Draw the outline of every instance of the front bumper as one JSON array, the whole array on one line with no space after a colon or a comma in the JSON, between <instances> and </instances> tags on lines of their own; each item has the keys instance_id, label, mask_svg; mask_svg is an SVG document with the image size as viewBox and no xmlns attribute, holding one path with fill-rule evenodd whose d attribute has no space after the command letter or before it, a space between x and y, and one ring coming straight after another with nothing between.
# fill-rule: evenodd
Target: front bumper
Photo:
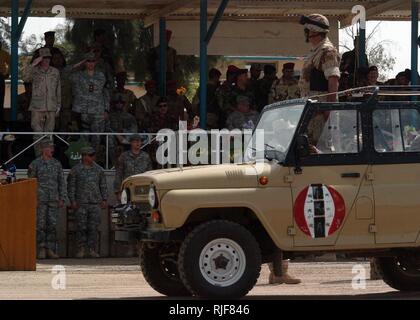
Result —
<instances>
[{"instance_id":1,"label":"front bumper","mask_svg":"<svg viewBox=\"0 0 420 320\"><path fill-rule=\"evenodd\" d=\"M111 217L114 233L114 240L118 242L133 242L141 240L142 241L157 241L161 242L170 241L171 231L155 230L150 229L150 217L151 215L150 208L142 204L128 204L126 205L121 205L114 207L111 213Z\"/></svg>"}]
</instances>

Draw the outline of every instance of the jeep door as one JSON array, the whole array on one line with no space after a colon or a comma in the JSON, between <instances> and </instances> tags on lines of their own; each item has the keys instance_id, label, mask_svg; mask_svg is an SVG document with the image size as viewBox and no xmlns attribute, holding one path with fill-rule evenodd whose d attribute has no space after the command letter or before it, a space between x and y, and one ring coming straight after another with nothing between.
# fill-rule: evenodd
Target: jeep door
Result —
<instances>
[{"instance_id":1,"label":"jeep door","mask_svg":"<svg viewBox=\"0 0 420 320\"><path fill-rule=\"evenodd\" d=\"M310 153L306 158L301 158L295 153L288 159L293 159L289 164L291 185L293 201L293 217L294 225L290 232L294 239L294 245L296 249L308 247L333 246L345 248L355 246L366 247L374 245L374 236L369 231L369 226L374 223L373 191L371 181L367 180L368 167L364 145L366 138L365 114L360 112L360 104L316 104L308 106L296 136L308 136ZM296 137L293 147L296 148Z\"/></svg>"},{"instance_id":2,"label":"jeep door","mask_svg":"<svg viewBox=\"0 0 420 320\"><path fill-rule=\"evenodd\" d=\"M418 241L420 228L420 124L419 103L403 102L382 102L377 105L372 112L373 148L373 155L372 178L375 197L375 227L377 244L408 244Z\"/></svg>"}]
</instances>

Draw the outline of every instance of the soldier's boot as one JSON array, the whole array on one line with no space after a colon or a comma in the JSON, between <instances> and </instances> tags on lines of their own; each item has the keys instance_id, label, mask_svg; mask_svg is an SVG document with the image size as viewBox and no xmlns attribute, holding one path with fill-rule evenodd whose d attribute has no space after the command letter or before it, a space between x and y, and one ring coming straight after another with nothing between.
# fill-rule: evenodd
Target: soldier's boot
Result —
<instances>
[{"instance_id":1,"label":"soldier's boot","mask_svg":"<svg viewBox=\"0 0 420 320\"><path fill-rule=\"evenodd\" d=\"M47 249L46 254L47 258L50 259L59 259L59 257L55 252L50 249Z\"/></svg>"},{"instance_id":2,"label":"soldier's boot","mask_svg":"<svg viewBox=\"0 0 420 320\"><path fill-rule=\"evenodd\" d=\"M84 247L80 247L75 257L78 259L83 259L85 256L85 249Z\"/></svg>"},{"instance_id":3,"label":"soldier's boot","mask_svg":"<svg viewBox=\"0 0 420 320\"><path fill-rule=\"evenodd\" d=\"M40 259L46 259L46 252L45 248L40 248L38 251L38 253L37 258Z\"/></svg>"},{"instance_id":4,"label":"soldier's boot","mask_svg":"<svg viewBox=\"0 0 420 320\"><path fill-rule=\"evenodd\" d=\"M89 252L89 257L91 258L96 258L94 259L99 258L100 258L100 256L94 249L90 249Z\"/></svg>"},{"instance_id":5,"label":"soldier's boot","mask_svg":"<svg viewBox=\"0 0 420 320\"><path fill-rule=\"evenodd\" d=\"M270 267L270 268L269 284L286 284L291 285L298 284L302 283L300 279L294 278L288 274L288 269L289 265L288 261L284 260L282 262L282 276L279 277L275 276L274 272L274 268Z\"/></svg>"}]
</instances>

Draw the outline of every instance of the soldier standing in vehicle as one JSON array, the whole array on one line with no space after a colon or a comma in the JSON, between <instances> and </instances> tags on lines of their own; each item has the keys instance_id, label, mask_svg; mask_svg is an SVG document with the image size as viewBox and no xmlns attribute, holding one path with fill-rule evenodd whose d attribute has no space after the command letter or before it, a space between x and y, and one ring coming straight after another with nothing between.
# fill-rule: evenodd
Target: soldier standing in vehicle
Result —
<instances>
[{"instance_id":1,"label":"soldier standing in vehicle","mask_svg":"<svg viewBox=\"0 0 420 320\"><path fill-rule=\"evenodd\" d=\"M122 153L118 160L116 168L116 174L114 182L114 191L118 199L120 199L120 190L122 182L127 178L131 176L144 173L153 169L151 160L149 154L143 151L142 150L142 138L139 134L135 134L129 137L131 148L129 151Z\"/></svg>"},{"instance_id":2,"label":"soldier standing in vehicle","mask_svg":"<svg viewBox=\"0 0 420 320\"><path fill-rule=\"evenodd\" d=\"M53 157L54 150L54 146L51 141L44 141L41 143L42 155L31 163L28 169L28 178L37 178L38 186L37 229L37 245L38 259L43 259L47 258L56 259L59 257L55 252L56 242L56 228L59 209L63 208L67 197L63 170L60 162Z\"/></svg>"},{"instance_id":3,"label":"soldier standing in vehicle","mask_svg":"<svg viewBox=\"0 0 420 320\"><path fill-rule=\"evenodd\" d=\"M283 76L279 79L274 82L269 95L268 102L270 104L281 101L296 99L300 98L300 92L298 82L294 77L294 71L295 63L286 63L283 67Z\"/></svg>"},{"instance_id":4,"label":"soldier standing in vehicle","mask_svg":"<svg viewBox=\"0 0 420 320\"><path fill-rule=\"evenodd\" d=\"M95 157L96 153L94 149L90 147L86 147L81 150L82 158L82 162L74 167L71 171L68 178L68 193L71 204L71 208L75 211L77 230L78 251L75 257L80 258L85 257L86 249L88 249L88 256L92 258L100 258L97 252L98 242L98 231L101 220L101 209L107 209L107 197L108 197L106 180L104 171L95 161Z\"/></svg>"},{"instance_id":5,"label":"soldier standing in vehicle","mask_svg":"<svg viewBox=\"0 0 420 320\"><path fill-rule=\"evenodd\" d=\"M301 22L304 26L306 41L311 44L312 48L310 53L306 59L304 65L301 78L299 84L302 97L307 97L321 95L320 101L337 102L337 92L339 87L340 73L339 67L341 58L338 51L331 42L328 37L330 26L328 19L324 16L319 14L312 14L308 16L302 16Z\"/></svg>"},{"instance_id":6,"label":"soldier standing in vehicle","mask_svg":"<svg viewBox=\"0 0 420 320\"><path fill-rule=\"evenodd\" d=\"M300 23L304 26L306 41L311 44L312 48L310 53L305 61L299 85L302 97L319 96L318 100L321 102L337 102L338 98L337 94L339 86L340 74L340 63L341 59L338 51L331 42L328 37L330 26L328 19L324 16L319 14L312 14L308 16L302 16ZM320 135L319 128L324 128L326 122L331 120L328 113L320 112L313 117L308 126L308 136L313 137L313 141L318 143L326 144L328 141L319 141ZM316 146L313 142L310 141L311 145Z\"/></svg>"}]
</instances>

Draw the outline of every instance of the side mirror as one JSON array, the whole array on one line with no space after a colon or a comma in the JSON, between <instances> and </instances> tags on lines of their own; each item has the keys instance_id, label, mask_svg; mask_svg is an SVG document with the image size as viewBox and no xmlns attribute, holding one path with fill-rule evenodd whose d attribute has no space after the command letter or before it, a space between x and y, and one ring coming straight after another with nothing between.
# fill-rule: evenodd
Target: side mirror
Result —
<instances>
[{"instance_id":1,"label":"side mirror","mask_svg":"<svg viewBox=\"0 0 420 320\"><path fill-rule=\"evenodd\" d=\"M308 157L310 154L309 138L305 135L299 135L296 139L296 156L301 159Z\"/></svg>"}]
</instances>

